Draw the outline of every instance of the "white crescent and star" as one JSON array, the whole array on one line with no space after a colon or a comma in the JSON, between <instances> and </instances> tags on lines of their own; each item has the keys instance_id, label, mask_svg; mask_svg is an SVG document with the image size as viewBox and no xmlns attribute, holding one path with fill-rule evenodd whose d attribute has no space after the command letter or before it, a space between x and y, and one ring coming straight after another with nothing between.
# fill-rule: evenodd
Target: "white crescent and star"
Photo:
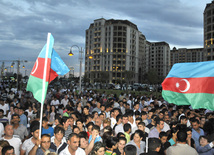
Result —
<instances>
[{"instance_id":1,"label":"white crescent and star","mask_svg":"<svg viewBox=\"0 0 214 155\"><path fill-rule=\"evenodd\" d=\"M186 84L186 88L183 90L181 90L179 89L180 85L178 81L176 84L176 88L178 88L180 92L184 92L183 93L188 91L190 88L190 84L188 80L186 79L182 79L179 81L184 81Z\"/></svg>"},{"instance_id":2,"label":"white crescent and star","mask_svg":"<svg viewBox=\"0 0 214 155\"><path fill-rule=\"evenodd\" d=\"M37 58L35 65L36 63L35 69L30 73L33 74L36 72L36 71L38 67L38 60Z\"/></svg>"}]
</instances>

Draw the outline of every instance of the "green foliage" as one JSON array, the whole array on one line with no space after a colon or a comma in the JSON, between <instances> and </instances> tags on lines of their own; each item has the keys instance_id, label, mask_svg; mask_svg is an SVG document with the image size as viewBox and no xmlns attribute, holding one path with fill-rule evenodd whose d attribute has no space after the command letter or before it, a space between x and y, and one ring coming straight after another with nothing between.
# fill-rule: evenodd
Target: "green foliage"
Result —
<instances>
[{"instance_id":1,"label":"green foliage","mask_svg":"<svg viewBox=\"0 0 214 155\"><path fill-rule=\"evenodd\" d=\"M146 76L150 84L158 84L160 80L160 79L157 73L156 69L150 69Z\"/></svg>"}]
</instances>

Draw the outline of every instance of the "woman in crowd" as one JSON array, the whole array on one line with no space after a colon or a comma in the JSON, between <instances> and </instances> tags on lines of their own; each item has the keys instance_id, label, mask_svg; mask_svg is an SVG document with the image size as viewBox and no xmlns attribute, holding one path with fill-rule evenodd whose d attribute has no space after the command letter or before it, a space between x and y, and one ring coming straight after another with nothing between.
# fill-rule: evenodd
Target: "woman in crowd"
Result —
<instances>
[{"instance_id":1,"label":"woman in crowd","mask_svg":"<svg viewBox=\"0 0 214 155\"><path fill-rule=\"evenodd\" d=\"M104 155L105 153L105 145L101 142L96 142L94 145L94 146L90 154L91 155Z\"/></svg>"},{"instance_id":2,"label":"woman in crowd","mask_svg":"<svg viewBox=\"0 0 214 155\"><path fill-rule=\"evenodd\" d=\"M169 141L171 145L171 146L176 144L177 140L177 135L178 129L179 128L175 127L171 129L171 139L170 137Z\"/></svg>"},{"instance_id":3,"label":"woman in crowd","mask_svg":"<svg viewBox=\"0 0 214 155\"><path fill-rule=\"evenodd\" d=\"M136 130L135 133L134 132L131 136L131 141L125 145L130 145L128 144L134 145L137 149L137 155L142 154L140 153L144 153L145 147L145 143L146 142L142 141L143 137L143 131L139 130Z\"/></svg>"}]
</instances>

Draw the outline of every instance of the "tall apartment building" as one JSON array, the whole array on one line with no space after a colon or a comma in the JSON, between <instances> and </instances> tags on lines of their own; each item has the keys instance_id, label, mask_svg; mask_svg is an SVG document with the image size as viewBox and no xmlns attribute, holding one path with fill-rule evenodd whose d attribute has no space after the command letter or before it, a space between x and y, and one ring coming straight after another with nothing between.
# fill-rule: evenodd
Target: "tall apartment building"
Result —
<instances>
[{"instance_id":1,"label":"tall apartment building","mask_svg":"<svg viewBox=\"0 0 214 155\"><path fill-rule=\"evenodd\" d=\"M91 23L89 29L86 30L86 45L85 50L86 48L85 59L85 76L90 79L90 83L103 81L111 83L120 83L124 82L129 83L140 82L138 78L141 78L143 53L145 49L145 37L138 29L136 25L127 20L116 20L112 19L108 20L103 18L95 20L94 19L94 23ZM89 56L93 56L93 59L89 59Z\"/></svg>"},{"instance_id":2,"label":"tall apartment building","mask_svg":"<svg viewBox=\"0 0 214 155\"><path fill-rule=\"evenodd\" d=\"M170 47L168 43L164 42L147 42L147 47L145 59L146 59L146 66L148 70L145 71L147 72L152 69L156 70L157 73L160 78L165 78L167 75L171 67L170 62Z\"/></svg>"},{"instance_id":3,"label":"tall apartment building","mask_svg":"<svg viewBox=\"0 0 214 155\"><path fill-rule=\"evenodd\" d=\"M205 60L214 60L214 43L213 45L214 39L214 1L211 1L213 2L207 4L204 11L204 56Z\"/></svg>"},{"instance_id":4,"label":"tall apartment building","mask_svg":"<svg viewBox=\"0 0 214 155\"><path fill-rule=\"evenodd\" d=\"M176 64L174 63L190 62L199 62L204 61L204 49L202 48L189 49L185 48L181 48L177 49L174 47L172 51L171 49L171 65Z\"/></svg>"}]
</instances>

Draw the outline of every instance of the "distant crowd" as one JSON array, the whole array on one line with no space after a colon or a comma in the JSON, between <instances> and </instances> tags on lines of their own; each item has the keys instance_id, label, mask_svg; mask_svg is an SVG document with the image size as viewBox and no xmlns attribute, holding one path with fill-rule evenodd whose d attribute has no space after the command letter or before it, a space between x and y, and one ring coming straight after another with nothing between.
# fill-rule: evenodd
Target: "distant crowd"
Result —
<instances>
[{"instance_id":1,"label":"distant crowd","mask_svg":"<svg viewBox=\"0 0 214 155\"><path fill-rule=\"evenodd\" d=\"M25 90L17 90L11 87L10 83L2 82L0 84L0 155L73 155L199 155L214 155L214 112L206 109L199 109L195 110L188 106L177 106L166 101L161 96L149 95L145 95L143 92L139 95L134 94L127 91L122 92L118 97L116 94L106 94L106 92L99 93L95 90L84 90L80 92L72 89L48 89L47 95L43 107L42 119L40 119L41 106L33 97L33 95ZM42 128L40 131L40 120L42 121ZM41 131L41 137L39 136Z\"/></svg>"}]
</instances>

